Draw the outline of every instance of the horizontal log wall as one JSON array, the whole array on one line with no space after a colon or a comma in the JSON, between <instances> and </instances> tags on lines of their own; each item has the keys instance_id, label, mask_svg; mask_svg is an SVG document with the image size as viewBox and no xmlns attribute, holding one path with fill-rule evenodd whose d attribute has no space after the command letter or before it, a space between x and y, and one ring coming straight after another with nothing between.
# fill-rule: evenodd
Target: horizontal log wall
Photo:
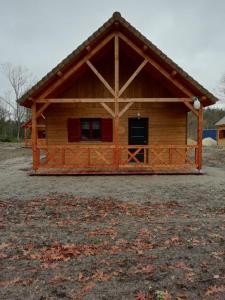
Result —
<instances>
[{"instance_id":1,"label":"horizontal log wall","mask_svg":"<svg viewBox=\"0 0 225 300\"><path fill-rule=\"evenodd\" d=\"M128 145L128 118L137 117L138 112L142 117L149 118L149 126L148 130L149 134L148 141L149 145L186 145L186 109L183 103L134 103L131 107L120 119L119 140L120 145ZM109 145L114 143L98 142L90 142L82 141L78 143L68 143L67 122L68 118L112 118L99 103L92 104L88 103L80 103L78 104L51 104L45 113L46 117L46 137L47 145L63 145L68 144L79 145L83 144L100 145ZM168 153L160 153L160 157L165 160L168 160ZM87 156L85 153L78 156L83 163ZM112 153L108 152L106 155L106 159L113 160ZM121 154L124 161L127 157L127 152L122 150ZM74 153L68 153L68 160L73 160ZM94 159L98 163L102 162L96 153ZM178 159L181 160L183 159L178 154ZM120 104L121 110L124 104ZM172 162L176 162L175 157ZM149 160L151 158L149 152Z\"/></svg>"},{"instance_id":2,"label":"horizontal log wall","mask_svg":"<svg viewBox=\"0 0 225 300\"><path fill-rule=\"evenodd\" d=\"M169 145L186 145L186 109L184 104L172 103L134 103L131 107L120 119L119 138L120 144L128 144L128 118L137 117L138 112L142 117L149 118L149 144L152 145L156 144ZM112 118L101 105L97 103L93 104L85 103L77 104L52 104L46 112L46 128L47 144L52 145L68 144L67 123L68 118ZM111 144L105 142L102 144ZM84 144L88 142L80 142Z\"/></svg>"}]
</instances>

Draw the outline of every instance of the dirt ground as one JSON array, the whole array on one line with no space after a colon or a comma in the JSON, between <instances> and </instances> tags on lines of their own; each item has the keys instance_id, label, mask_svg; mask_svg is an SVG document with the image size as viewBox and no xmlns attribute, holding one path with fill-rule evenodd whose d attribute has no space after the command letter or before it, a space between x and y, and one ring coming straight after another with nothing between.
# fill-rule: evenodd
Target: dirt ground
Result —
<instances>
[{"instance_id":1,"label":"dirt ground","mask_svg":"<svg viewBox=\"0 0 225 300\"><path fill-rule=\"evenodd\" d=\"M210 147L204 149L204 161L205 175L155 176L94 176L36 177L26 176L31 166L31 150L12 144L0 144L0 260L0 299L146 299L160 300L177 299L225 299L225 149Z\"/></svg>"}]
</instances>

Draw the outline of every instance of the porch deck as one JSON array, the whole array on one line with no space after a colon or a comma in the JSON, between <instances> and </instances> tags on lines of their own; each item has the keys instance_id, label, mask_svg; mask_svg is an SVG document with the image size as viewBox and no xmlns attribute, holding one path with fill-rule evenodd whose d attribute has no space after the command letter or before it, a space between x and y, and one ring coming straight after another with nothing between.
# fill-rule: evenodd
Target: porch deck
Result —
<instances>
[{"instance_id":1,"label":"porch deck","mask_svg":"<svg viewBox=\"0 0 225 300\"><path fill-rule=\"evenodd\" d=\"M75 176L100 175L98 176L105 175L116 175L114 176L121 175L202 175L205 173L201 170L199 170L195 168L187 168L179 169L181 168L166 170L168 169L158 169L154 168L156 169L140 170L122 170L124 169L116 170L87 170L65 169L39 169L36 171L33 170L29 172L30 177L31 176Z\"/></svg>"}]
</instances>

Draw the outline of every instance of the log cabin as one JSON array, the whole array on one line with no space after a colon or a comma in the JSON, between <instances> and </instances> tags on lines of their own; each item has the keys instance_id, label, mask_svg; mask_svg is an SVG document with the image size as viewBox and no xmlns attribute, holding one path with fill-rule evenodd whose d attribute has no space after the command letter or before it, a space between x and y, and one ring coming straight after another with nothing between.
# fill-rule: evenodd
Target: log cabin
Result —
<instances>
[{"instance_id":1,"label":"log cabin","mask_svg":"<svg viewBox=\"0 0 225 300\"><path fill-rule=\"evenodd\" d=\"M199 173L202 168L202 134L203 112L204 107L214 104L218 99L197 82L123 18L119 12L115 12L109 20L25 94L19 100L20 105L32 109L32 117L26 126L32 129L31 139L33 158L33 169L35 174L98 174L179 173ZM192 112L198 120L197 137L197 145L187 145L187 118L188 112ZM44 128L44 136L39 136L40 128Z\"/></svg>"},{"instance_id":2,"label":"log cabin","mask_svg":"<svg viewBox=\"0 0 225 300\"><path fill-rule=\"evenodd\" d=\"M219 146L223 146L224 148L225 144L225 115L223 118L218 121L215 125L217 129L217 143Z\"/></svg>"}]
</instances>

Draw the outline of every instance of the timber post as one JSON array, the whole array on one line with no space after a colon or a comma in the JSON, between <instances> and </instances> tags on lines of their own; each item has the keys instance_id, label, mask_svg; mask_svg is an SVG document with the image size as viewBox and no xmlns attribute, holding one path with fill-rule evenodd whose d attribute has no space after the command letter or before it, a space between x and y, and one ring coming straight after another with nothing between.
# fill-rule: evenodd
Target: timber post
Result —
<instances>
[{"instance_id":1,"label":"timber post","mask_svg":"<svg viewBox=\"0 0 225 300\"><path fill-rule=\"evenodd\" d=\"M115 70L114 78L115 82L115 108L114 127L114 135L115 153L115 168L118 169L119 167L119 104L118 100L119 94L119 38L117 34L116 33L114 40L114 50Z\"/></svg>"},{"instance_id":2,"label":"timber post","mask_svg":"<svg viewBox=\"0 0 225 300\"><path fill-rule=\"evenodd\" d=\"M32 137L31 135L32 140L32 144L33 160L33 169L36 170L38 169L39 160L38 156L37 141L37 127L36 110L36 102L33 102L32 107Z\"/></svg>"},{"instance_id":3,"label":"timber post","mask_svg":"<svg viewBox=\"0 0 225 300\"><path fill-rule=\"evenodd\" d=\"M197 167L200 171L202 167L202 140L203 132L202 134L203 128L203 107L201 103L201 105L198 114L198 130L197 134L198 148L197 163Z\"/></svg>"},{"instance_id":4,"label":"timber post","mask_svg":"<svg viewBox=\"0 0 225 300\"><path fill-rule=\"evenodd\" d=\"M26 148L27 146L27 129L28 128L24 127L24 142Z\"/></svg>"}]
</instances>

